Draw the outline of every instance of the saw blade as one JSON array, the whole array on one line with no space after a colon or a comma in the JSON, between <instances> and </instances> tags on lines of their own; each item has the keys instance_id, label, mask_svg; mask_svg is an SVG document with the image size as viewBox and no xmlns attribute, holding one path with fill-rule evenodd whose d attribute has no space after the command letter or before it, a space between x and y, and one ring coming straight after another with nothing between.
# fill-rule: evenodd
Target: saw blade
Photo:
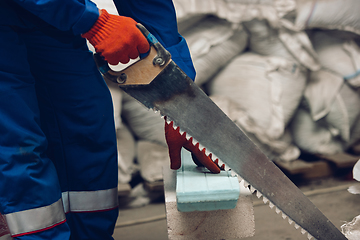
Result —
<instances>
[{"instance_id":1,"label":"saw blade","mask_svg":"<svg viewBox=\"0 0 360 240\"><path fill-rule=\"evenodd\" d=\"M167 120L175 123L188 138L196 139L193 144L200 143L200 150L206 149L207 154L212 153L214 159L218 158L247 182L251 185L252 193L256 190L258 198L263 196L264 203L268 202L271 208L275 206L276 213L280 213L284 218L288 218L289 223L295 222L295 228L301 228L302 233L308 232L308 239L313 238L321 240L341 240L346 238L323 214L274 163L267 158L263 153L246 135L188 76L172 61L149 85L120 86L122 89L147 107L161 112L161 115L166 116Z\"/></svg>"}]
</instances>

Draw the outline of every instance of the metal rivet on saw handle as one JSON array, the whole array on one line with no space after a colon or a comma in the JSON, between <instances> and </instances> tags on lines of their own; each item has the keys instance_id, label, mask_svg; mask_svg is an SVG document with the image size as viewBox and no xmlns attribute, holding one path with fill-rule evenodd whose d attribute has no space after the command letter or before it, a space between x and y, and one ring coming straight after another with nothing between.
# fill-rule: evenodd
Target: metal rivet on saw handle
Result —
<instances>
[{"instance_id":1,"label":"metal rivet on saw handle","mask_svg":"<svg viewBox=\"0 0 360 240\"><path fill-rule=\"evenodd\" d=\"M121 73L117 78L117 83L121 84L125 83L127 79L127 75L125 73Z\"/></svg>"}]
</instances>

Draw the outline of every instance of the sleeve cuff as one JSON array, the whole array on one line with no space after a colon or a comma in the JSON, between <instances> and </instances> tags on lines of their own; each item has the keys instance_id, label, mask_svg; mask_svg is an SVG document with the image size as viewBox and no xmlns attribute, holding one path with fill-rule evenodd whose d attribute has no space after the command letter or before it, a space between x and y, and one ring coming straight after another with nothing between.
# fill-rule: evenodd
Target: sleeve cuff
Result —
<instances>
[{"instance_id":1,"label":"sleeve cuff","mask_svg":"<svg viewBox=\"0 0 360 240\"><path fill-rule=\"evenodd\" d=\"M180 35L179 35L181 39L179 43L175 45L166 48L171 53L172 59L180 68L181 69L194 81L196 73L193 64L189 50L188 46L184 38Z\"/></svg>"},{"instance_id":2,"label":"sleeve cuff","mask_svg":"<svg viewBox=\"0 0 360 240\"><path fill-rule=\"evenodd\" d=\"M90 30L97 20L99 16L99 10L96 5L96 4L90 1L85 1L85 10L80 18L77 22L73 27L73 32L75 35L79 35L86 32Z\"/></svg>"}]
</instances>

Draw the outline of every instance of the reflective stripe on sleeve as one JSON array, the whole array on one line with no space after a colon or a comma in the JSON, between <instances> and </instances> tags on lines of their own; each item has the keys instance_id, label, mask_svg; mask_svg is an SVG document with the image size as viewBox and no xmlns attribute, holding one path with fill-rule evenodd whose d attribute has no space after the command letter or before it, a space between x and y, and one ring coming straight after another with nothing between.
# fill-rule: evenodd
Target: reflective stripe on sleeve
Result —
<instances>
[{"instance_id":1,"label":"reflective stripe on sleeve","mask_svg":"<svg viewBox=\"0 0 360 240\"><path fill-rule=\"evenodd\" d=\"M64 208L65 213L72 212L86 212L103 211L113 209L118 207L117 187L112 189L93 191L74 191L62 192L62 196Z\"/></svg>"},{"instance_id":2,"label":"reflective stripe on sleeve","mask_svg":"<svg viewBox=\"0 0 360 240\"><path fill-rule=\"evenodd\" d=\"M19 236L48 229L52 227L67 221L63 209L62 201L60 198L58 201L50 205L38 208L31 209L12 213L6 214L4 216L8 225L8 227L12 236Z\"/></svg>"}]
</instances>

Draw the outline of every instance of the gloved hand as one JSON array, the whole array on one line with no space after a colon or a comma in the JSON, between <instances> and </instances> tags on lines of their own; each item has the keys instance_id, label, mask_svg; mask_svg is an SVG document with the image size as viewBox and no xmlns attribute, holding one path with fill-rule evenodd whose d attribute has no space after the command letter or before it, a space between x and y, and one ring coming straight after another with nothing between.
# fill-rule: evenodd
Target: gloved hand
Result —
<instances>
[{"instance_id":1,"label":"gloved hand","mask_svg":"<svg viewBox=\"0 0 360 240\"><path fill-rule=\"evenodd\" d=\"M192 143L192 137L187 141L185 134L181 135L178 128L175 130L173 127L173 121L169 124L165 120L165 136L168 147L171 164L171 169L175 170L181 168L181 148L183 147L192 153L193 161L199 166L204 166L208 169L213 173L218 173L222 170L224 170L224 165L220 167L218 165L218 159L216 159L214 163L211 159L211 156L206 156L204 148L202 152L199 149L199 142L194 146Z\"/></svg>"},{"instance_id":2,"label":"gloved hand","mask_svg":"<svg viewBox=\"0 0 360 240\"><path fill-rule=\"evenodd\" d=\"M82 35L82 37L88 39L90 43L94 46L95 50L100 53L109 64L116 65L120 62L124 64L129 62L130 59L136 59L141 54L149 52L149 44L145 37L136 26L137 22L131 18L109 14L106 10L101 10L100 15L98 19L90 30Z\"/></svg>"}]
</instances>

